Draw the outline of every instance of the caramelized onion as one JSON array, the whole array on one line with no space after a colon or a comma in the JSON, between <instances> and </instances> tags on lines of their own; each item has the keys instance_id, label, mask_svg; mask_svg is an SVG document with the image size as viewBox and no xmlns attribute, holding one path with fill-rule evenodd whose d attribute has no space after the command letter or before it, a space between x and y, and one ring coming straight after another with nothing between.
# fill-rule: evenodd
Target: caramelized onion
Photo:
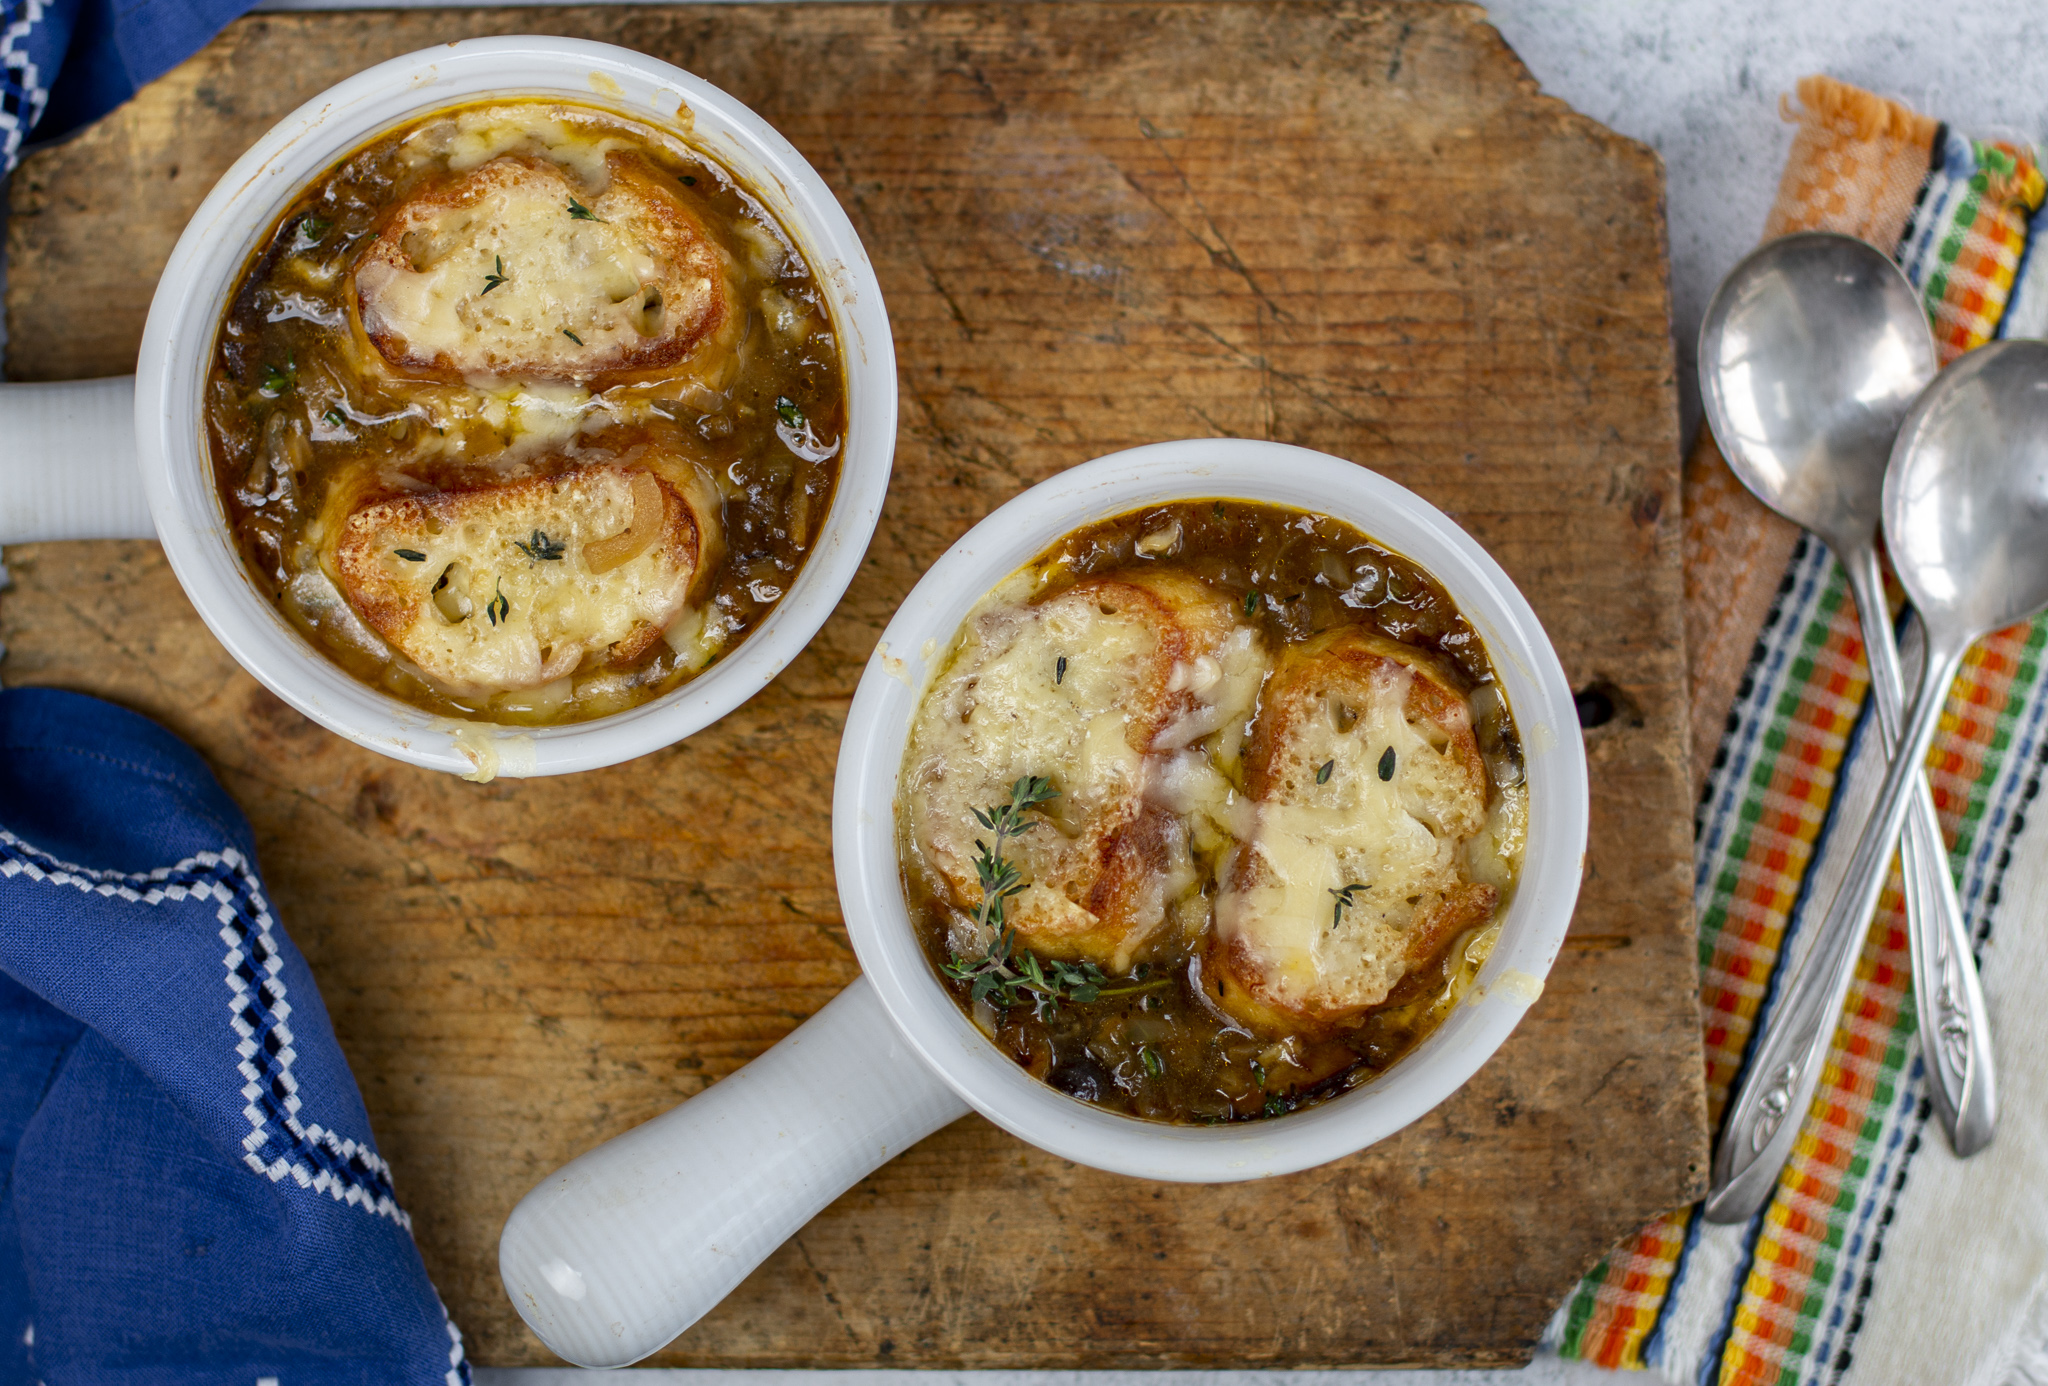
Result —
<instances>
[{"instance_id":1,"label":"caramelized onion","mask_svg":"<svg viewBox=\"0 0 2048 1386\"><path fill-rule=\"evenodd\" d=\"M587 544L584 549L585 564L592 574L606 573L641 555L653 544L665 526L667 515L666 498L662 486L652 474L644 471L634 471L631 477L632 516L626 528L617 534Z\"/></svg>"}]
</instances>

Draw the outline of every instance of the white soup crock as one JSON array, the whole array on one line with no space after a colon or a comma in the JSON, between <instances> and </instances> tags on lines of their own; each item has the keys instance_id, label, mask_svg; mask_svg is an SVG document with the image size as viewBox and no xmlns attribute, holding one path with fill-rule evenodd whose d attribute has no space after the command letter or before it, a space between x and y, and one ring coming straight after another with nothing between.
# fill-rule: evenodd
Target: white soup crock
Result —
<instances>
[{"instance_id":1,"label":"white soup crock","mask_svg":"<svg viewBox=\"0 0 2048 1386\"><path fill-rule=\"evenodd\" d=\"M0 544L75 538L157 538L199 616L232 656L271 691L314 721L359 745L416 765L464 774L547 775L604 767L670 745L714 722L770 682L813 637L851 582L878 519L892 465L897 416L896 368L886 311L871 261L827 184L776 130L731 96L673 65L612 45L546 35L464 40L393 59L343 81L280 121L223 175L187 225L158 283L133 378L0 388ZM316 651L254 586L236 550L208 463L201 396L224 303L257 243L308 183L362 144L436 109L498 96L559 96L670 128L737 175L770 209L812 266L844 353L848 423L839 482L817 545L781 604L729 656L685 685L646 704L592 721L545 727L508 727L449 719L416 709L353 678Z\"/></svg>"},{"instance_id":2,"label":"white soup crock","mask_svg":"<svg viewBox=\"0 0 2048 1386\"><path fill-rule=\"evenodd\" d=\"M1030 1144L1075 1162L1142 1179L1221 1183L1287 1174L1348 1155L1396 1133L1448 1098L1501 1046L1536 997L1565 936L1579 890L1587 828L1587 771L1572 695L1558 659L1528 603L1489 556L1449 518L1407 489L1341 459L1274 443L1210 438L1145 446L1084 464L1026 491L983 520L939 559L898 609L863 672L842 739L833 803L834 862L843 914L864 975L770 1052L679 1107L581 1156L537 1186L512 1213L500 1243L500 1268L514 1305L551 1349L581 1366L624 1366L654 1352L708 1311L785 1239L868 1172L971 1108ZM1496 944L1467 997L1424 1042L1380 1078L1333 1100L1283 1117L1219 1126L1174 1126L1113 1114L1039 1083L981 1034L941 983L916 937L904 898L895 840L897 783L913 710L964 618L989 589L1063 535L1105 517L1156 503L1213 497L1262 501L1319 512L1346 521L1434 574L1485 643L1522 740L1529 797L1525 860Z\"/></svg>"}]
</instances>

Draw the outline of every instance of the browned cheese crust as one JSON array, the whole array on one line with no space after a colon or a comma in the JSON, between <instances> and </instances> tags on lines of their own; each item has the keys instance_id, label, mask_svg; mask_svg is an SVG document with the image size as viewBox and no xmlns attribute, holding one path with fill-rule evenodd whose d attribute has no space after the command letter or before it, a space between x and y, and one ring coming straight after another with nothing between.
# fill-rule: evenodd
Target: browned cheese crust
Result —
<instances>
[{"instance_id":1,"label":"browned cheese crust","mask_svg":"<svg viewBox=\"0 0 2048 1386\"><path fill-rule=\"evenodd\" d=\"M1030 885L1006 907L1022 946L1051 957L1092 959L1118 967L1160 927L1177 879L1190 874L1185 837L1175 816L1146 798L1161 740L1202 712L1205 691L1189 673L1214 658L1235 628L1229 604L1192 579L1165 572L1136 580L1088 579L1040 603L996 608L980 616L968 644L926 697L913 733L907 790L918 849L959 911L972 914L983 898L972 862L980 830L971 812L1007 800L1011 783L1025 775L1046 774L1061 791L1040 825L1006 849Z\"/></svg>"},{"instance_id":2,"label":"browned cheese crust","mask_svg":"<svg viewBox=\"0 0 2048 1386\"><path fill-rule=\"evenodd\" d=\"M331 562L342 591L357 614L398 653L446 689L474 695L539 686L592 665L629 663L645 653L689 602L695 581L720 549L714 499L676 460L629 456L496 483L423 495L370 498L356 504L340 527Z\"/></svg>"},{"instance_id":3,"label":"browned cheese crust","mask_svg":"<svg viewBox=\"0 0 2048 1386\"><path fill-rule=\"evenodd\" d=\"M1454 938L1489 921L1499 900L1495 887L1466 879L1461 849L1485 824L1489 781L1463 694L1427 653L1348 628L1287 651L1267 686L1247 750L1246 785L1258 815L1253 837L1236 853L1226 876L1203 965L1204 989L1226 1013L1263 1034L1329 1035L1356 1024L1408 973L1435 964ZM1357 885L1342 909L1331 892Z\"/></svg>"},{"instance_id":4,"label":"browned cheese crust","mask_svg":"<svg viewBox=\"0 0 2048 1386\"><path fill-rule=\"evenodd\" d=\"M641 156L616 150L605 157L610 183L600 191L584 188L562 165L512 153L431 183L397 206L355 263L353 301L360 329L386 363L402 373L453 382L477 377L576 383L599 389L678 366L735 324L725 253L660 172Z\"/></svg>"}]
</instances>

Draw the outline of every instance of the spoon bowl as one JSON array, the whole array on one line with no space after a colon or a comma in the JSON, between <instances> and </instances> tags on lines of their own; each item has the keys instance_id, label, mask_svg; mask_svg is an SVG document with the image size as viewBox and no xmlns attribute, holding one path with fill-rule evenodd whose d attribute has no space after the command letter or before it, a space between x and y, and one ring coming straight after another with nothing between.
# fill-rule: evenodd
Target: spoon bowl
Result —
<instances>
[{"instance_id":1,"label":"spoon bowl","mask_svg":"<svg viewBox=\"0 0 2048 1386\"><path fill-rule=\"evenodd\" d=\"M1979 348L1949 367L1909 414L1899 432L1882 495L1885 536L1899 579L1931 628L1946 627L1967 641L2024 619L2048 604L2048 341L2010 340Z\"/></svg>"},{"instance_id":2,"label":"spoon bowl","mask_svg":"<svg viewBox=\"0 0 2048 1386\"><path fill-rule=\"evenodd\" d=\"M1700 355L1703 401L1719 447L1738 477L1763 503L1822 538L1845 570L1864 637L1882 751L1889 753L1902 723L1905 689L1877 547L1885 472L1900 423L1938 369L1938 353L1917 293L1893 261L1863 240L1810 231L1770 241L1739 263L1716 292L1703 322ZM1929 1092L1954 1151L1964 1157L1988 1144L1996 1125L1996 1091L1988 1023L1932 795L1922 783L1913 788L1903 852L1906 911L1923 1052L1929 1055ZM1844 919L1809 950L1800 980L1764 1017L1758 1052L1809 1049L1829 1036L1860 950L1864 921ZM1778 1154L1769 1142L1744 1151L1724 1141L1717 1153L1709 1217L1748 1218L1772 1187ZM1758 1072L1745 1083L1731 1111L1730 1127L1776 1118L1751 1104L1782 1098ZM1795 1133L1773 1131L1781 1144Z\"/></svg>"},{"instance_id":3,"label":"spoon bowl","mask_svg":"<svg viewBox=\"0 0 2048 1386\"><path fill-rule=\"evenodd\" d=\"M1767 1201L1813 1093L1849 980L1840 941L1860 938L1878 899L1917 792L1950 685L1975 639L2048 608L2048 342L2015 340L1982 347L1946 369L1913 405L1896 437L1882 493L1884 530L1896 572L1919 611L1926 642L1925 658L1878 796L1807 957L1756 1045L1715 1152L1714 1181L1704 1212L1711 1221L1744 1221ZM1972 985L1975 973L1960 968L1968 940L1958 946L1950 974L1925 992L1916 959L1916 999L1924 1013L1947 1007L1960 1024L1957 987ZM1947 1016L1924 1052L1935 1065L1950 1064L1976 1040L1966 1029L1951 1039ZM1996 1113L1991 1082L1965 1063L1962 1097L1982 1111ZM1834 954L1816 967L1824 947Z\"/></svg>"},{"instance_id":4,"label":"spoon bowl","mask_svg":"<svg viewBox=\"0 0 2048 1386\"><path fill-rule=\"evenodd\" d=\"M1703 402L1720 451L1744 484L1771 508L1817 534L1848 564L1847 549L1870 544L1878 523L1886 463L1901 421L1938 369L1935 345L1916 292L1892 260L1865 241L1833 233L1807 232L1767 242L1732 270L1709 304L1699 340Z\"/></svg>"}]
</instances>

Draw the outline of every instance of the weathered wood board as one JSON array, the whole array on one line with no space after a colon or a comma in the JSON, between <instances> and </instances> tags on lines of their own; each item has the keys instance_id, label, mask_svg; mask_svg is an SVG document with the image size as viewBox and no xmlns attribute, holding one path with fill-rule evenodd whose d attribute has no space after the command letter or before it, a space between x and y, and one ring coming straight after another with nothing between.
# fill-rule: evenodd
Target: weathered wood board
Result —
<instances>
[{"instance_id":1,"label":"weathered wood board","mask_svg":"<svg viewBox=\"0 0 2048 1386\"><path fill-rule=\"evenodd\" d=\"M1641 1220L1697 1192L1706 1149L1689 896L1690 824L1677 517L1678 461L1658 160L1542 95L1477 9L1426 3L1024 4L476 10L251 17L81 138L30 158L11 189L8 371L16 378L69 378L129 370L156 275L185 218L228 161L278 115L357 68L433 42L502 31L576 34L634 46L700 73L763 112L833 183L875 258L898 337L903 425L890 501L863 572L821 637L769 690L690 742L602 774L477 786L378 760L308 724L243 675L200 626L152 544L79 544L9 550L0 678L100 692L156 717L198 745L251 816L280 915L313 964L436 1282L482 1364L546 1362L499 1288L495 1237L515 1199L562 1160L700 1090L779 1039L856 974L833 894L827 807L838 734L863 659L914 577L978 517L1032 482L1113 448L1189 434L1273 437L1353 457L1434 498L1484 542L1530 595L1575 682L1609 687L1622 714L1589 734L1594 818L1585 889L1569 945L1521 1030L1461 1094L1393 1141L1320 1170L1245 1187L1137 1183L1064 1164L971 1117L929 1139L848 1193L658 1360L674 1364L999 1366L1473 1364L1521 1361L1571 1280Z\"/></svg>"}]
</instances>

